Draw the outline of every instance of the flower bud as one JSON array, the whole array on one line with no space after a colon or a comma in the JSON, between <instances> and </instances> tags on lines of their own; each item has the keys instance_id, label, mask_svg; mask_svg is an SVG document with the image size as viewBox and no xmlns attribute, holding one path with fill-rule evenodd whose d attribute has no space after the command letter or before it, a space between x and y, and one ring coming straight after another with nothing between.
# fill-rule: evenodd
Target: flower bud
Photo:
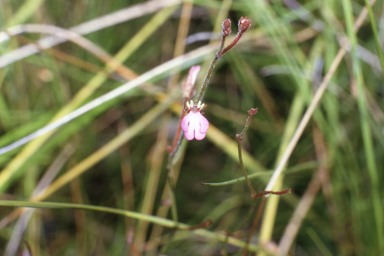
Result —
<instances>
[{"instance_id":1,"label":"flower bud","mask_svg":"<svg viewBox=\"0 0 384 256\"><path fill-rule=\"evenodd\" d=\"M243 33L249 28L251 24L251 20L246 17L245 18L241 17L239 20L238 25L238 29Z\"/></svg>"},{"instance_id":2,"label":"flower bud","mask_svg":"<svg viewBox=\"0 0 384 256\"><path fill-rule=\"evenodd\" d=\"M192 93L191 93L195 84L197 77L201 67L198 65L194 66L193 66L190 68L186 83L182 86L181 91L182 89L183 98L188 98L190 97Z\"/></svg>"},{"instance_id":3,"label":"flower bud","mask_svg":"<svg viewBox=\"0 0 384 256\"><path fill-rule=\"evenodd\" d=\"M227 19L223 21L222 26L222 35L224 36L228 36L231 32L231 23L230 19Z\"/></svg>"}]
</instances>

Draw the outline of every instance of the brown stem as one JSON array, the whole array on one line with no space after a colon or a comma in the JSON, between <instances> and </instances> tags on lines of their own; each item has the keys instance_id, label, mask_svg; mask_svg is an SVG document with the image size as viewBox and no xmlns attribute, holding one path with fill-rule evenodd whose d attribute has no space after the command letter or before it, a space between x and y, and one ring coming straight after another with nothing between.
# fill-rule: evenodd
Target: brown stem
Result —
<instances>
[{"instance_id":1,"label":"brown stem","mask_svg":"<svg viewBox=\"0 0 384 256\"><path fill-rule=\"evenodd\" d=\"M292 190L290 189L285 189L287 190L278 191L274 192L276 191L262 191L257 194L254 196L252 197L257 198L268 194L283 195L289 193L291 193Z\"/></svg>"},{"instance_id":2,"label":"brown stem","mask_svg":"<svg viewBox=\"0 0 384 256\"><path fill-rule=\"evenodd\" d=\"M253 198L256 194L256 193L249 179L243 163L242 154L242 138L239 137L239 135L236 135L236 136L238 140L238 148L239 160L241 168L243 172L243 174L246 180L248 186L251 192Z\"/></svg>"},{"instance_id":3,"label":"brown stem","mask_svg":"<svg viewBox=\"0 0 384 256\"><path fill-rule=\"evenodd\" d=\"M251 20L246 17L245 18L241 17L239 20L238 25L238 32L235 38L230 45L229 45L220 53L220 57L234 47L241 37L244 32L249 28L251 24Z\"/></svg>"},{"instance_id":4,"label":"brown stem","mask_svg":"<svg viewBox=\"0 0 384 256\"><path fill-rule=\"evenodd\" d=\"M183 137L183 133L181 128L181 124L183 117L184 119L185 113L184 108L183 108L180 114L180 115L177 127L177 131L173 141L172 146L168 146L167 148L170 153L168 159L167 169L170 169L172 160L176 153L180 145L181 141ZM186 100L187 102L189 98L186 98L184 101L183 106L185 106Z\"/></svg>"},{"instance_id":5,"label":"brown stem","mask_svg":"<svg viewBox=\"0 0 384 256\"><path fill-rule=\"evenodd\" d=\"M242 141L251 123L252 117L257 113L258 109L257 108L253 108L248 111L248 116L243 131L239 134L236 135L237 140L238 142L238 146L239 162L245 178L248 186L251 192L252 196L252 197L256 196L256 193L249 179L243 163L242 154Z\"/></svg>"},{"instance_id":6,"label":"brown stem","mask_svg":"<svg viewBox=\"0 0 384 256\"><path fill-rule=\"evenodd\" d=\"M235 38L230 45L229 45L220 53L220 57L226 53L235 46L241 37L243 33L244 32L239 31L236 36Z\"/></svg>"}]
</instances>

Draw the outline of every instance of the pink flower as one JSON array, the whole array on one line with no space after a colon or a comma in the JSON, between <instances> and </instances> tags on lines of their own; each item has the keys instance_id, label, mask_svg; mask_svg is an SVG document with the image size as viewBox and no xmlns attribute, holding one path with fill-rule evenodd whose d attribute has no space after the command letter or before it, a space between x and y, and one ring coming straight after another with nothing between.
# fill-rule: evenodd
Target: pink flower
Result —
<instances>
[{"instance_id":1,"label":"pink flower","mask_svg":"<svg viewBox=\"0 0 384 256\"><path fill-rule=\"evenodd\" d=\"M201 108L203 108L205 104L198 103L197 106L194 106L192 100L190 105L187 101L187 105L189 108L189 113L182 119L181 126L184 132L185 138L188 140L193 140L194 138L197 140L201 140L205 138L206 134L207 131L209 127L209 123L207 119L200 113Z\"/></svg>"}]
</instances>

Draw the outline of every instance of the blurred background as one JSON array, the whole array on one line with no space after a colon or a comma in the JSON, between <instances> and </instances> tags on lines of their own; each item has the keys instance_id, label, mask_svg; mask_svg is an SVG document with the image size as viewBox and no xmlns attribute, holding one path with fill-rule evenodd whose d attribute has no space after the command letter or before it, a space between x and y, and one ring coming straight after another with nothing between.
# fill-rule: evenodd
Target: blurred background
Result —
<instances>
[{"instance_id":1,"label":"blurred background","mask_svg":"<svg viewBox=\"0 0 384 256\"><path fill-rule=\"evenodd\" d=\"M0 148L5 147L116 88L132 86L119 95L52 131L21 146L0 152L0 255L360 255L384 255L383 191L384 130L383 73L384 60L382 52L384 34L383 1L281 0L166 1L88 0L56 1L34 0L2 0L0 7ZM223 19L232 20L232 34L226 40L227 46L237 34L237 22L242 16L250 18L253 23L234 48L218 61L203 100L207 107L204 112L211 125L204 140L182 141L169 171L169 149L177 133L182 101L180 86L185 82L191 65L202 65L195 88L198 92L210 64L219 46ZM292 189L292 193L253 200L243 176L239 162L236 135L243 130L249 108L259 107L242 143L244 165L256 192L262 192L284 153L290 157L273 191ZM292 152L286 148L310 104L317 106ZM35 210L15 207L26 206L29 200L34 201ZM314 98L315 92L327 86L319 99ZM100 207L122 211L117 214ZM74 204L83 205L74 211ZM63 203L47 205L42 202Z\"/></svg>"}]
</instances>

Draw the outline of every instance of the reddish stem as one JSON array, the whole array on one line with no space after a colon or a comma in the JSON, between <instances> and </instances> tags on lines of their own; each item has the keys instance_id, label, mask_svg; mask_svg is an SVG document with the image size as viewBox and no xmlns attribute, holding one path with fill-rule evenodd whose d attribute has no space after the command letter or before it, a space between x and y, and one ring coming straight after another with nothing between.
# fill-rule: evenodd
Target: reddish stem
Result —
<instances>
[{"instance_id":1,"label":"reddish stem","mask_svg":"<svg viewBox=\"0 0 384 256\"><path fill-rule=\"evenodd\" d=\"M176 147L178 143L179 137L181 133L181 122L185 115L185 112L183 108L182 111L181 111L177 127L178 127L176 134L173 141L172 146L168 146L168 148L167 148L169 152L173 152ZM185 104L188 99L185 99L184 102L183 106L185 106Z\"/></svg>"},{"instance_id":2,"label":"reddish stem","mask_svg":"<svg viewBox=\"0 0 384 256\"><path fill-rule=\"evenodd\" d=\"M262 191L258 193L259 194L252 196L255 198L257 198L268 194L283 195L289 193L291 193L292 190L290 189L285 189L287 190L278 191L274 192L276 191Z\"/></svg>"},{"instance_id":3,"label":"reddish stem","mask_svg":"<svg viewBox=\"0 0 384 256\"><path fill-rule=\"evenodd\" d=\"M195 226L193 226L187 229L190 230L194 230L204 228L206 228L212 224L213 222L213 221L209 219L207 220L206 220L203 222Z\"/></svg>"},{"instance_id":4,"label":"reddish stem","mask_svg":"<svg viewBox=\"0 0 384 256\"><path fill-rule=\"evenodd\" d=\"M247 31L251 24L251 20L246 17L245 18L241 17L239 20L238 25L238 32L235 38L232 42L231 44L230 44L223 50L219 53L218 54L220 58L223 55L235 46L241 37L243 33Z\"/></svg>"}]
</instances>

